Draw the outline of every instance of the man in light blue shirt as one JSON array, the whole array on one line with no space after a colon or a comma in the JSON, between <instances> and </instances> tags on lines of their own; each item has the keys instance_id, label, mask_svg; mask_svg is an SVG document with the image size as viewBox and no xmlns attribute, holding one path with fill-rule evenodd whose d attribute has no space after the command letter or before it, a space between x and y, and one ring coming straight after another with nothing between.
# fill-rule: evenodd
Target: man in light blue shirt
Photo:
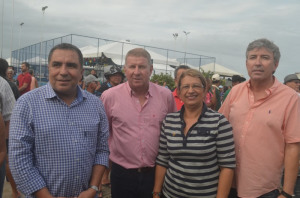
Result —
<instances>
[{"instance_id":1,"label":"man in light blue shirt","mask_svg":"<svg viewBox=\"0 0 300 198\"><path fill-rule=\"evenodd\" d=\"M70 44L63 43L56 46L51 50L48 58L49 80L48 84L39 88L35 89L19 98L16 104L11 120L9 153L10 167L18 188L22 192L28 197L40 197L44 198L57 197L67 197L90 198L95 197L102 176L105 169L108 165L108 159L109 153L107 140L108 136L108 123L102 103L97 97L83 90L77 85L82 76L83 70L82 64L83 60L82 54L78 48Z\"/></svg>"}]
</instances>

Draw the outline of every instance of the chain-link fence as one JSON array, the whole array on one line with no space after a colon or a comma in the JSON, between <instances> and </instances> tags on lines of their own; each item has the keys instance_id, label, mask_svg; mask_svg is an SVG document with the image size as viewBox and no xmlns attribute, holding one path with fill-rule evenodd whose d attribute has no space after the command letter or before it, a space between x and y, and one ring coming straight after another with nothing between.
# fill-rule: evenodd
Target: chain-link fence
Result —
<instances>
[{"instance_id":1,"label":"chain-link fence","mask_svg":"<svg viewBox=\"0 0 300 198\"><path fill-rule=\"evenodd\" d=\"M20 66L22 62L27 62L32 66L30 66L34 71L35 75L39 80L43 84L48 81L48 71L47 67L48 59L48 55L51 49L56 45L62 43L71 43L81 49L84 57L84 63L85 75L89 74L91 69L95 69L99 77L104 78L104 73L109 70L108 66L113 65L123 66L125 62L125 57L127 52L132 49L138 47L146 49L150 53L153 63L153 74L167 73L172 76L176 67L180 65L188 65L196 69L200 69L200 66L209 63L215 63L215 57L206 56L156 47L134 44L129 41L117 41L92 37L73 34L68 35L48 40L19 49L12 52L11 65L15 67L18 73L20 73Z\"/></svg>"}]
</instances>

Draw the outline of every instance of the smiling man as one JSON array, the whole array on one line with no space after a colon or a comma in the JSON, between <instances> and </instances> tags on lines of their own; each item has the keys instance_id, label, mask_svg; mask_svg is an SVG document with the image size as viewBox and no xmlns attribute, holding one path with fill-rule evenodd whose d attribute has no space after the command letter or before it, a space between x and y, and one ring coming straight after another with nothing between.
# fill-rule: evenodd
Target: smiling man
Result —
<instances>
[{"instance_id":1,"label":"smiling man","mask_svg":"<svg viewBox=\"0 0 300 198\"><path fill-rule=\"evenodd\" d=\"M9 152L10 168L19 190L24 193L27 197L49 198L54 197L69 197L92 198L96 195L103 172L108 165L108 159L109 153L107 140L108 136L108 123L102 103L97 97L79 88L78 83L81 78L83 71L83 58L82 54L78 48L70 44L63 43L56 46L51 50L48 58L49 82L47 85L33 90L18 100L12 116L9 140L10 141Z\"/></svg>"},{"instance_id":2,"label":"smiling man","mask_svg":"<svg viewBox=\"0 0 300 198\"><path fill-rule=\"evenodd\" d=\"M109 89L100 96L103 101L110 126L110 130L109 145L111 153L110 158L112 162L111 175L111 192L113 198L152 198L152 191L154 183L154 172L155 160L158 153L159 139L161 124L167 113L176 111L175 103L171 91L163 87L150 82L150 78L153 68L150 55L147 51L141 48L137 48L129 51L126 56L124 69L126 77L128 81L124 83Z\"/></svg>"},{"instance_id":3,"label":"smiling man","mask_svg":"<svg viewBox=\"0 0 300 198\"><path fill-rule=\"evenodd\" d=\"M259 39L249 43L246 54L246 66L250 80L239 84L233 87L219 111L227 118L232 125L235 143L236 155L236 160L235 179L234 188L238 191L232 190L230 197L242 197L252 198L256 197L265 198L285 198L290 198L294 193L294 187L298 171L298 159L300 136L299 130L300 126L300 99L296 92L279 82L274 75L279 63L280 55L279 48L272 42L266 39ZM280 183L283 167L285 168L283 190L279 192Z\"/></svg>"}]
</instances>

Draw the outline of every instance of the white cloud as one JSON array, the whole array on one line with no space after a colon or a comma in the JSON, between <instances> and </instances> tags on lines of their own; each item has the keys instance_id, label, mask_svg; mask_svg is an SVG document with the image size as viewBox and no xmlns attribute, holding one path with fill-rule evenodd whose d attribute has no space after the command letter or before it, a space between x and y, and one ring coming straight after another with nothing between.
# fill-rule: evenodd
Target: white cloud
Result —
<instances>
[{"instance_id":1,"label":"white cloud","mask_svg":"<svg viewBox=\"0 0 300 198\"><path fill-rule=\"evenodd\" d=\"M300 29L299 24L300 20L300 3L296 0L287 1L273 0L259 1L261 0L245 1L231 0L225 1L217 0L213 1L201 0L154 0L150 1L142 0L88 0L84 1L64 0L15 0L15 11L13 41L13 49L17 49L21 38L21 46L25 46L40 42L41 34L41 25L43 21L41 6L48 6L44 16L43 38L49 39L73 33L116 40L130 39L132 42L173 49L175 48L175 42L172 34L176 32L180 34L176 42L176 50L185 50L186 37L182 32L183 30L190 31L187 42L187 51L200 54L213 56L217 57L217 63L223 64L242 73L247 76L245 69L245 57L244 53L249 42L262 37L270 38L280 47L282 54L282 59L276 75L282 80L286 74L300 71L297 57L300 52ZM2 44L4 57L9 57L11 33L11 19L12 1L5 1L3 32L4 39ZM19 37L20 22L24 22L21 37Z\"/></svg>"}]
</instances>

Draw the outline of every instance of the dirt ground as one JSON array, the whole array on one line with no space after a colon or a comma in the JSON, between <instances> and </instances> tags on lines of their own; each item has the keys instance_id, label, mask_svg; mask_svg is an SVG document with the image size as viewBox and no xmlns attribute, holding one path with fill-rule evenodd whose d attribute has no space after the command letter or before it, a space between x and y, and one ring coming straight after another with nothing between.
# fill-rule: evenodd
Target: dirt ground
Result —
<instances>
[{"instance_id":1,"label":"dirt ground","mask_svg":"<svg viewBox=\"0 0 300 198\"><path fill-rule=\"evenodd\" d=\"M11 192L11 187L9 183L5 181L3 192L2 197L5 198L10 198L12 197ZM109 187L105 187L104 185L103 190L103 198L111 198L110 188ZM22 195L21 198L25 198L26 197Z\"/></svg>"}]
</instances>

